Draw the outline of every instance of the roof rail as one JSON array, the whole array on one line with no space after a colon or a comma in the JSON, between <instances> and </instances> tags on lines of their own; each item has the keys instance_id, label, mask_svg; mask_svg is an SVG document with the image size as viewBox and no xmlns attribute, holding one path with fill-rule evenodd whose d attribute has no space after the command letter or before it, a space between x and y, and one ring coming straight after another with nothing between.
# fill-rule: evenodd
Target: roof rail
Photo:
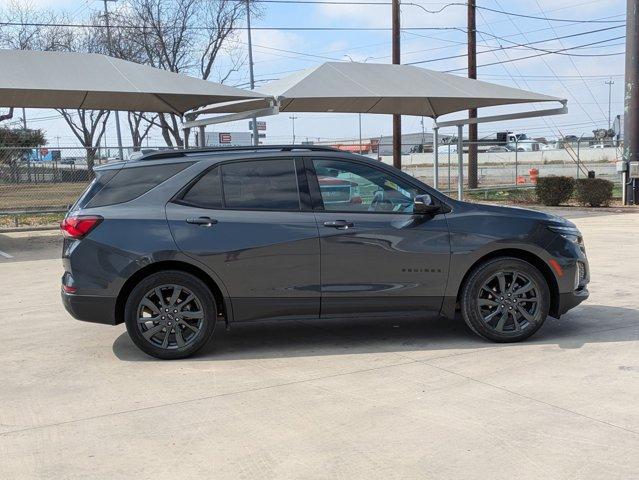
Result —
<instances>
[{"instance_id":1,"label":"roof rail","mask_svg":"<svg viewBox=\"0 0 639 480\"><path fill-rule=\"evenodd\" d=\"M329 151L333 152L341 150L334 147L327 146L305 145L262 145L258 146L241 146L219 147L209 147L174 150L164 150L147 154L136 160L138 161L153 160L165 158L185 157L190 154L209 153L216 153L252 151L280 151L284 152L297 150L314 151Z\"/></svg>"}]
</instances>

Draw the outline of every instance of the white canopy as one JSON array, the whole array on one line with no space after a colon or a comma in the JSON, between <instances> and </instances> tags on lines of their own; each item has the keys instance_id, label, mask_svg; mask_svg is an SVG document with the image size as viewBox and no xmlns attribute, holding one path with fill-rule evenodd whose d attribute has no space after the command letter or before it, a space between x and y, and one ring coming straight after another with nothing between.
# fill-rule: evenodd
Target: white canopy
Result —
<instances>
[{"instance_id":1,"label":"white canopy","mask_svg":"<svg viewBox=\"0 0 639 480\"><path fill-rule=\"evenodd\" d=\"M234 100L264 97L258 93L244 90L102 55L59 52L0 50L0 106L9 107L94 109L175 113L181 115L185 112L204 105Z\"/></svg>"},{"instance_id":2,"label":"white canopy","mask_svg":"<svg viewBox=\"0 0 639 480\"><path fill-rule=\"evenodd\" d=\"M346 62L328 62L319 66L307 69L271 83L257 90L270 98L225 103L211 106L194 112L199 115L205 113L237 113L277 106L280 112L329 112L395 114L435 117L458 111L474 108L511 104L555 101L565 103L563 99L527 91L406 65L398 65Z\"/></svg>"}]
</instances>

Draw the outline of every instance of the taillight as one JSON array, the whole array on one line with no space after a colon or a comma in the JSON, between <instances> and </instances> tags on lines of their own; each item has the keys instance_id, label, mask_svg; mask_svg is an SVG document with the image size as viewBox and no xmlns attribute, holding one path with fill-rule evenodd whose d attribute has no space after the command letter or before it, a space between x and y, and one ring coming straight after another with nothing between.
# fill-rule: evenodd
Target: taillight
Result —
<instances>
[{"instance_id":1,"label":"taillight","mask_svg":"<svg viewBox=\"0 0 639 480\"><path fill-rule=\"evenodd\" d=\"M64 236L75 239L83 238L102 222L103 217L99 216L73 216L65 218L61 223L60 226Z\"/></svg>"}]
</instances>

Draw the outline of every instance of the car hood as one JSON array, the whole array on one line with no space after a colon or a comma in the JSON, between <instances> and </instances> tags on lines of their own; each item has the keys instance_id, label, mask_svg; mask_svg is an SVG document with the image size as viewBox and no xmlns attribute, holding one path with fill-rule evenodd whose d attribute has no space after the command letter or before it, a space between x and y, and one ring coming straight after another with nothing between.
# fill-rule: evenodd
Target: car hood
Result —
<instances>
[{"instance_id":1,"label":"car hood","mask_svg":"<svg viewBox=\"0 0 639 480\"><path fill-rule=\"evenodd\" d=\"M492 215L509 217L526 218L532 220L540 221L545 223L566 226L575 226L573 223L558 215L550 213L518 207L510 207L486 204L479 204L460 202L464 204L465 209Z\"/></svg>"}]
</instances>

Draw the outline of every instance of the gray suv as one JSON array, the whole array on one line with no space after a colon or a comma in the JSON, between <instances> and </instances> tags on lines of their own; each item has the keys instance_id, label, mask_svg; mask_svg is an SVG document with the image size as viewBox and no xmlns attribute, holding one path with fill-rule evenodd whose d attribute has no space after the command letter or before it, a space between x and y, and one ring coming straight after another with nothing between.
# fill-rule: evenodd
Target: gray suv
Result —
<instances>
[{"instance_id":1,"label":"gray suv","mask_svg":"<svg viewBox=\"0 0 639 480\"><path fill-rule=\"evenodd\" d=\"M499 343L523 340L538 330L548 315L558 317L588 297L589 272L582 237L575 225L557 216L530 210L467 203L453 200L407 174L369 158L328 148L300 146L270 146L152 153L137 160L97 168L95 180L68 213L61 226L64 234L62 296L66 309L79 320L111 324L125 323L132 341L147 354L164 359L187 357L202 348L212 337L216 325L261 319L425 316L430 313L453 317L458 308L470 329L482 337Z\"/></svg>"}]
</instances>

